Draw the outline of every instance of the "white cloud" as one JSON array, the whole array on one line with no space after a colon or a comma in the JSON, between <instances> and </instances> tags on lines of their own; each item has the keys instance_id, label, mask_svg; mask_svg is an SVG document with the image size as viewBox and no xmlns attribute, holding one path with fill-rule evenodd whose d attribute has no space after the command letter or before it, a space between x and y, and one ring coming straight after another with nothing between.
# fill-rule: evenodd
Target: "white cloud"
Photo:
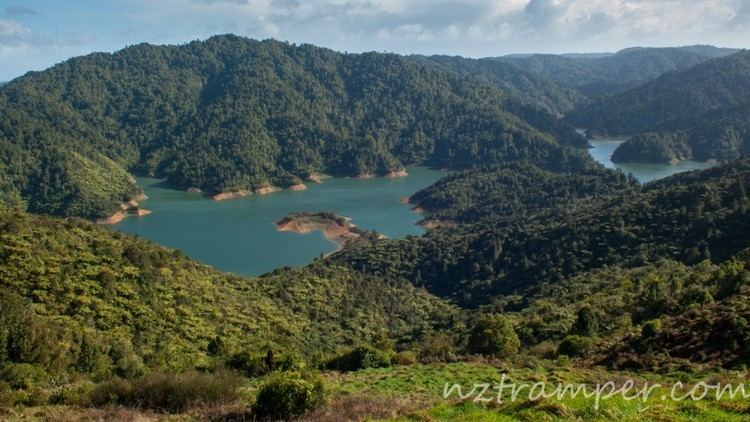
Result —
<instances>
[{"instance_id":1,"label":"white cloud","mask_svg":"<svg viewBox=\"0 0 750 422\"><path fill-rule=\"evenodd\" d=\"M61 19L56 26L30 25L36 16L27 14L10 20L0 20L0 49L7 60L11 47L20 57L32 48L40 58L42 46L78 45L81 52L97 49L112 50L143 41L155 43L181 43L219 33L234 33L255 38L275 38L300 43L310 43L347 51L377 50L404 53L430 53L487 56L521 52L609 51L636 45L657 46L700 43L712 43L738 47L750 47L750 0L158 0L108 0L108 4L118 5L116 25L72 36L78 29L76 19ZM87 11L78 18L88 22L96 11ZM37 8L40 16L52 16L54 12Z\"/></svg>"},{"instance_id":2,"label":"white cloud","mask_svg":"<svg viewBox=\"0 0 750 422\"><path fill-rule=\"evenodd\" d=\"M18 22L7 20L0 20L0 46L17 46L25 43L32 35L32 31Z\"/></svg>"}]
</instances>

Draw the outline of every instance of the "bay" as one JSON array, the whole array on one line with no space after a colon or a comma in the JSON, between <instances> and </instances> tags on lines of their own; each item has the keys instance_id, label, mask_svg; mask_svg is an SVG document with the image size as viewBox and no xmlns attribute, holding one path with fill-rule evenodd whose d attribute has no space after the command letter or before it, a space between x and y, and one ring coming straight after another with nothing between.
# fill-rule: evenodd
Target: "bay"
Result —
<instances>
[{"instance_id":1,"label":"bay","mask_svg":"<svg viewBox=\"0 0 750 422\"><path fill-rule=\"evenodd\" d=\"M139 185L150 198L140 204L153 212L148 216L127 218L115 226L116 230L137 235L162 245L180 250L189 256L223 271L252 276L262 274L283 266L303 266L317 257L335 250L337 246L329 241L319 231L305 235L276 231L275 222L294 211L332 211L342 216L353 218L351 222L366 230L373 230L392 238L402 238L408 235L421 235L425 230L415 224L423 217L410 210L411 206L401 203L402 199L435 182L447 173L420 167L409 167L407 177L390 179L386 178L359 179L347 178L326 179L322 184L309 183L306 191L285 191L223 201L213 201L200 194L174 190L165 186L161 180L150 178L137 178Z\"/></svg>"},{"instance_id":2,"label":"bay","mask_svg":"<svg viewBox=\"0 0 750 422\"><path fill-rule=\"evenodd\" d=\"M611 160L612 155L619 145L626 141L623 139L599 139L588 141L592 147L589 150L590 155L597 161L606 167L612 169L619 169L636 177L640 182L645 183L686 171L711 168L714 164L704 162L688 161L683 161L673 165L669 164L626 163L613 163Z\"/></svg>"}]
</instances>

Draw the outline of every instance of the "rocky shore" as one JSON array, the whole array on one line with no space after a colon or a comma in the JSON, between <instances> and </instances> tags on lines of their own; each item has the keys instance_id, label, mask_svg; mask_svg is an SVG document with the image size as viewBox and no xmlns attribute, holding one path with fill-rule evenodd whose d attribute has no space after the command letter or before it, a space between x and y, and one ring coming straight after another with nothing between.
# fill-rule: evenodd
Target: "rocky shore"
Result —
<instances>
[{"instance_id":1,"label":"rocky shore","mask_svg":"<svg viewBox=\"0 0 750 422\"><path fill-rule=\"evenodd\" d=\"M306 234L316 231L321 231L327 239L337 244L340 248L350 242L359 238L364 233L350 222L348 218L342 217L330 212L319 212L315 213L303 212L298 213L293 213L278 221L275 225L279 231L286 231L301 234Z\"/></svg>"}]
</instances>

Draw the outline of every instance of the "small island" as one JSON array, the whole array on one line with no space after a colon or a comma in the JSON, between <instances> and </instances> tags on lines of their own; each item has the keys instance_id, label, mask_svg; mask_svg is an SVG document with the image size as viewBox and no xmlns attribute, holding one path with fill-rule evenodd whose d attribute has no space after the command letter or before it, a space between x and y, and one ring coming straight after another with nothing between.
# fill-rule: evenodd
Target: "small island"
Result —
<instances>
[{"instance_id":1,"label":"small island","mask_svg":"<svg viewBox=\"0 0 750 422\"><path fill-rule=\"evenodd\" d=\"M342 217L332 212L296 212L288 215L276 223L278 231L288 231L300 234L306 234L315 231L322 231L325 237L338 245L340 249L347 244L360 238L365 232L352 224L348 218Z\"/></svg>"}]
</instances>

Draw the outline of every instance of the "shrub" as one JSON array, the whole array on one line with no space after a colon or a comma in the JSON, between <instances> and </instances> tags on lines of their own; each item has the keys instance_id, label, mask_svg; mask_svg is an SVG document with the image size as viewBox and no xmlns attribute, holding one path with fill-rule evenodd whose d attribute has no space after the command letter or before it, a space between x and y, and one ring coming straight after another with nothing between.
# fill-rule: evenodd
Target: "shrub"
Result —
<instances>
[{"instance_id":1,"label":"shrub","mask_svg":"<svg viewBox=\"0 0 750 422\"><path fill-rule=\"evenodd\" d=\"M11 407L14 405L14 401L13 390L7 382L0 381L0 407Z\"/></svg>"},{"instance_id":2,"label":"shrub","mask_svg":"<svg viewBox=\"0 0 750 422\"><path fill-rule=\"evenodd\" d=\"M265 355L253 354L246 352L241 352L233 355L227 362L228 366L234 369L242 372L248 377L253 378L263 376L271 371L266 362Z\"/></svg>"},{"instance_id":3,"label":"shrub","mask_svg":"<svg viewBox=\"0 0 750 422\"><path fill-rule=\"evenodd\" d=\"M114 404L152 409L176 413L181 412L193 405L208 405L228 403L234 401L238 398L238 390L240 383L240 378L226 370L212 374L206 374L195 372L191 372L180 374L150 374L132 381L128 381L117 378L104 382L96 386L91 396L91 404L98 406Z\"/></svg>"},{"instance_id":4,"label":"shrub","mask_svg":"<svg viewBox=\"0 0 750 422\"><path fill-rule=\"evenodd\" d=\"M422 341L420 347L420 360L425 363L440 362L446 362L454 358L455 352L455 343L451 337L444 333L435 334L426 336Z\"/></svg>"},{"instance_id":5,"label":"shrub","mask_svg":"<svg viewBox=\"0 0 750 422\"><path fill-rule=\"evenodd\" d=\"M644 323L641 329L641 334L642 338L651 338L656 336L660 332L661 328L661 321L657 319L651 320Z\"/></svg>"},{"instance_id":6,"label":"shrub","mask_svg":"<svg viewBox=\"0 0 750 422\"><path fill-rule=\"evenodd\" d=\"M570 357L576 357L585 355L591 348L592 342L590 338L574 335L572 335L567 337L559 344L557 352L558 355L564 355Z\"/></svg>"},{"instance_id":7,"label":"shrub","mask_svg":"<svg viewBox=\"0 0 750 422\"><path fill-rule=\"evenodd\" d=\"M390 357L384 352L368 346L360 346L327 362L325 366L329 369L344 371L354 371L362 369L389 367L391 363Z\"/></svg>"},{"instance_id":8,"label":"shrub","mask_svg":"<svg viewBox=\"0 0 750 422\"><path fill-rule=\"evenodd\" d=\"M54 390L50 397L49 402L51 404L62 405L85 406L92 404L92 395L96 385L90 382L84 382L79 384L65 385Z\"/></svg>"},{"instance_id":9,"label":"shrub","mask_svg":"<svg viewBox=\"0 0 750 422\"><path fill-rule=\"evenodd\" d=\"M0 380L6 382L14 389L29 389L42 382L46 382L48 377L45 371L38 366L25 363L16 363L8 365L0 371Z\"/></svg>"},{"instance_id":10,"label":"shrub","mask_svg":"<svg viewBox=\"0 0 750 422\"><path fill-rule=\"evenodd\" d=\"M572 328L572 333L587 336L595 335L599 329L599 317L589 305L581 307L577 314L577 318Z\"/></svg>"},{"instance_id":11,"label":"shrub","mask_svg":"<svg viewBox=\"0 0 750 422\"><path fill-rule=\"evenodd\" d=\"M415 353L411 351L401 351L393 355L390 362L394 365L412 365L417 362L417 358Z\"/></svg>"},{"instance_id":12,"label":"shrub","mask_svg":"<svg viewBox=\"0 0 750 422\"><path fill-rule=\"evenodd\" d=\"M469 352L501 358L506 358L511 357L518 353L520 346L520 341L515 331L512 323L506 318L499 314L486 314L477 318L471 331L468 343Z\"/></svg>"},{"instance_id":13,"label":"shrub","mask_svg":"<svg viewBox=\"0 0 750 422\"><path fill-rule=\"evenodd\" d=\"M111 404L120 404L127 405L132 401L133 395L133 386L129 381L118 378L113 378L113 379L97 384L91 393L90 402L93 406L103 406Z\"/></svg>"},{"instance_id":14,"label":"shrub","mask_svg":"<svg viewBox=\"0 0 750 422\"><path fill-rule=\"evenodd\" d=\"M227 366L242 372L248 377L253 378L265 375L275 370L282 371L294 371L303 369L303 362L299 357L292 353L286 353L276 358L272 352L264 354L254 354L247 352L241 352L233 355L227 362Z\"/></svg>"},{"instance_id":15,"label":"shrub","mask_svg":"<svg viewBox=\"0 0 750 422\"><path fill-rule=\"evenodd\" d=\"M286 420L297 417L325 403L325 390L322 380L317 376L303 376L297 372L284 372L278 374L259 389L253 411L255 417L261 420Z\"/></svg>"}]
</instances>

